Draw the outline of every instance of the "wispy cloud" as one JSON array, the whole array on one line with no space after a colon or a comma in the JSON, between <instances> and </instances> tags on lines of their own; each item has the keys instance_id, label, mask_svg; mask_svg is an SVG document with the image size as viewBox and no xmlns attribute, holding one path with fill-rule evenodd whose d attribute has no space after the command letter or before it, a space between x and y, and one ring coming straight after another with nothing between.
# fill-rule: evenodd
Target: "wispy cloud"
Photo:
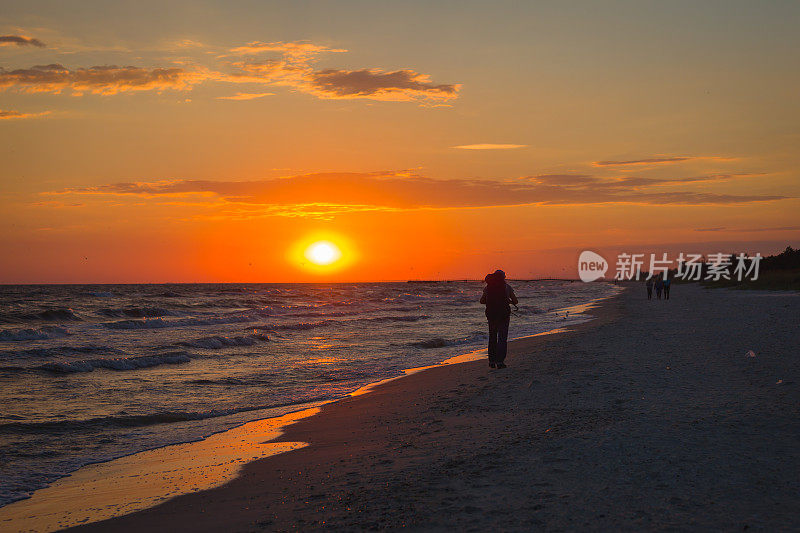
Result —
<instances>
[{"instance_id":1,"label":"wispy cloud","mask_svg":"<svg viewBox=\"0 0 800 533\"><path fill-rule=\"evenodd\" d=\"M374 68L348 69L316 69L314 64L322 53L341 52L345 50L304 42L257 42L231 50L241 61L229 62L230 72L220 72L208 67L185 65L153 68L109 65L73 69L57 63L12 70L0 69L0 89L15 89L25 92L40 92L59 93L68 89L77 95L86 93L108 95L132 91L189 90L198 84L210 81L259 84L265 86L284 86L325 99L367 99L383 101L415 101L431 105L441 104L457 97L461 85L433 83L428 75L409 69L386 71ZM278 53L281 58L260 60L249 57L261 53ZM226 98L222 99L247 99L243 97ZM268 93L242 93L238 93L268 95Z\"/></svg>"},{"instance_id":2,"label":"wispy cloud","mask_svg":"<svg viewBox=\"0 0 800 533\"><path fill-rule=\"evenodd\" d=\"M2 35L0 38L0 46L25 46L46 47L45 43L37 39L19 35Z\"/></svg>"},{"instance_id":3,"label":"wispy cloud","mask_svg":"<svg viewBox=\"0 0 800 533\"><path fill-rule=\"evenodd\" d=\"M147 182L130 182L55 191L48 194L99 195L133 195L150 198L167 197L173 198L205 197L215 201L222 200L234 208L241 206L249 212L260 207L271 215L299 216L307 212L335 214L352 211L474 208L531 205L643 204L650 205L727 205L783 200L785 196L726 194L687 190L681 191L663 191L640 184L629 186L624 180L599 178L578 174L528 176L523 178L495 180L481 179L437 179L403 173L384 172L380 173L321 173L251 181L178 180ZM650 186L663 184L652 182Z\"/></svg>"},{"instance_id":4,"label":"wispy cloud","mask_svg":"<svg viewBox=\"0 0 800 533\"><path fill-rule=\"evenodd\" d=\"M459 145L451 147L457 149L470 150L504 150L522 148L526 147L528 145L518 144L500 144L485 143L481 144L477 144Z\"/></svg>"},{"instance_id":5,"label":"wispy cloud","mask_svg":"<svg viewBox=\"0 0 800 533\"><path fill-rule=\"evenodd\" d=\"M279 59L251 60L234 62L233 66L238 70L231 73L227 80L287 87L325 99L368 99L382 101L419 101L429 103L441 103L456 98L460 89L460 84L436 84L431 81L430 76L410 69L387 71L375 68L350 69L316 69L314 64L322 53L347 51L305 42L275 42L271 43L252 43L248 46L232 49L234 53L252 55L262 52L278 52L283 56Z\"/></svg>"},{"instance_id":6,"label":"wispy cloud","mask_svg":"<svg viewBox=\"0 0 800 533\"><path fill-rule=\"evenodd\" d=\"M308 85L298 87L322 98L336 98L341 99L364 98L386 101L408 101L422 99L437 101L449 100L456 97L460 86L451 84L433 84L429 76L411 70L383 71L379 69L344 70L326 69L311 73Z\"/></svg>"},{"instance_id":7,"label":"wispy cloud","mask_svg":"<svg viewBox=\"0 0 800 533\"><path fill-rule=\"evenodd\" d=\"M638 165L667 164L681 162L692 159L694 158L686 156L684 157L649 158L633 160L613 160L597 161L592 164L595 166L601 167L604 166L615 166Z\"/></svg>"},{"instance_id":8,"label":"wispy cloud","mask_svg":"<svg viewBox=\"0 0 800 533\"><path fill-rule=\"evenodd\" d=\"M223 96L217 97L217 99L230 100L235 100L240 101L258 99L263 97L268 96L274 95L274 93L267 92L261 93L246 93L238 92L234 95L230 96Z\"/></svg>"},{"instance_id":9,"label":"wispy cloud","mask_svg":"<svg viewBox=\"0 0 800 533\"><path fill-rule=\"evenodd\" d=\"M97 66L72 70L60 64L37 65L27 69L7 70L0 68L0 89L17 88L26 92L42 92L59 93L68 88L78 95L85 93L110 95L123 92L171 89L185 89L214 76L206 71L188 71L180 67L150 69L131 66Z\"/></svg>"},{"instance_id":10,"label":"wispy cloud","mask_svg":"<svg viewBox=\"0 0 800 533\"><path fill-rule=\"evenodd\" d=\"M754 228L734 228L720 227L698 228L693 230L697 232L731 232L740 233L763 232L792 231L800 231L800 226L780 226L778 227Z\"/></svg>"},{"instance_id":11,"label":"wispy cloud","mask_svg":"<svg viewBox=\"0 0 800 533\"><path fill-rule=\"evenodd\" d=\"M50 111L47 111L35 113L25 113L16 111L8 110L0 110L0 120L8 120L23 119L36 118L44 116L50 114Z\"/></svg>"},{"instance_id":12,"label":"wispy cloud","mask_svg":"<svg viewBox=\"0 0 800 533\"><path fill-rule=\"evenodd\" d=\"M588 175L547 175L533 176L528 179L544 184L553 184L568 188L581 187L601 187L607 190L627 190L631 191L654 187L661 187L702 183L721 183L736 179L746 178L764 175L759 173L718 173L702 175L667 178L653 178L630 176L607 178L600 178Z\"/></svg>"},{"instance_id":13,"label":"wispy cloud","mask_svg":"<svg viewBox=\"0 0 800 533\"><path fill-rule=\"evenodd\" d=\"M735 161L739 159L734 157L710 156L681 156L663 157L659 156L646 158L627 160L610 160L598 161L592 162L593 166L600 167L637 166L649 166L666 165L691 161L701 160L724 161Z\"/></svg>"},{"instance_id":14,"label":"wispy cloud","mask_svg":"<svg viewBox=\"0 0 800 533\"><path fill-rule=\"evenodd\" d=\"M343 53L349 50L333 48L327 46L314 44L306 41L282 42L265 42L255 41L242 46L231 49L230 53L234 55L253 55L265 52L279 52L286 57L301 61L305 61L315 57L322 53Z\"/></svg>"}]
</instances>

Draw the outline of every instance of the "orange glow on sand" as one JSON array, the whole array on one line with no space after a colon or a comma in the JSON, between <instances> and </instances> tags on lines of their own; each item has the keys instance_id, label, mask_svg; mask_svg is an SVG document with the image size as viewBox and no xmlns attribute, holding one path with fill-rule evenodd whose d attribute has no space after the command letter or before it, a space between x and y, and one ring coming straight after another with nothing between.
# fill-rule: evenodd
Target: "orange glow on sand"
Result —
<instances>
[{"instance_id":1,"label":"orange glow on sand","mask_svg":"<svg viewBox=\"0 0 800 533\"><path fill-rule=\"evenodd\" d=\"M257 420L195 442L182 443L146 451L102 463L92 464L58 480L48 487L37 491L32 497L3 507L0 511L0 523L12 522L21 530L52 531L120 516L151 507L177 495L197 492L219 486L235 478L243 465L254 460L307 446L304 442L270 442L281 435L283 427L319 412L319 402L312 407L273 418Z\"/></svg>"}]
</instances>

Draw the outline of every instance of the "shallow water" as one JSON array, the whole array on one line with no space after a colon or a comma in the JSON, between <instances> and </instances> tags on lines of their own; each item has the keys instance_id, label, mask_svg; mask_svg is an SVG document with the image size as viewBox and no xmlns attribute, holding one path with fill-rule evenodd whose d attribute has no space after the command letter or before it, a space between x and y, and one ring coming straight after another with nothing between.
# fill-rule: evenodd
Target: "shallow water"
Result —
<instances>
[{"instance_id":1,"label":"shallow water","mask_svg":"<svg viewBox=\"0 0 800 533\"><path fill-rule=\"evenodd\" d=\"M308 402L339 398L370 382L402 374L403 369L438 363L452 356L482 347L486 343L485 322L478 299L483 285L473 282L441 282L437 283L297 284L0 286L0 403L0 505L20 498L87 463L102 461L168 444L195 440L250 420L280 415ZM512 319L511 337L543 332L582 320L580 316L565 317L561 309L611 295L616 289L608 284L550 281L512 282L521 303Z\"/></svg>"}]
</instances>

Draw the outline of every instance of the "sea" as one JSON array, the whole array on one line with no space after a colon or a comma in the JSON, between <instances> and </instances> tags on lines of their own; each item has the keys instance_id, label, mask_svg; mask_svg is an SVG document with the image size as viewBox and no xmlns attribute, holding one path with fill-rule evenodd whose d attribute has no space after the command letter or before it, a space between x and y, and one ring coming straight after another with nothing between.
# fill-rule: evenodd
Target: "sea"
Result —
<instances>
[{"instance_id":1,"label":"sea","mask_svg":"<svg viewBox=\"0 0 800 533\"><path fill-rule=\"evenodd\" d=\"M483 308L478 302L483 286L480 282L440 281L435 282L311 284L0 285L0 506L20 499L87 464L99 462L175 443L194 441L253 420L274 417L312 405L341 398L370 383L401 375L407 369L433 365L486 346L487 332ZM587 320L588 316L568 310L613 295L618 289L612 284L563 281L509 281L521 302L512 317L510 338L542 333Z\"/></svg>"}]
</instances>

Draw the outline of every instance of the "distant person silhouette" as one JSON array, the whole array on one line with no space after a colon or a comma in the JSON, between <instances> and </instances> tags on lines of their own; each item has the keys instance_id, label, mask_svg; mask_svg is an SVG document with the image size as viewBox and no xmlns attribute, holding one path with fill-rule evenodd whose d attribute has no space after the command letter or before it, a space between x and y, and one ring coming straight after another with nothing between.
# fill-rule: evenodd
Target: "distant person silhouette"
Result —
<instances>
[{"instance_id":1,"label":"distant person silhouette","mask_svg":"<svg viewBox=\"0 0 800 533\"><path fill-rule=\"evenodd\" d=\"M648 278L646 281L647 296L648 300L651 300L653 291L654 282L652 278Z\"/></svg>"},{"instance_id":2,"label":"distant person silhouette","mask_svg":"<svg viewBox=\"0 0 800 533\"><path fill-rule=\"evenodd\" d=\"M513 290L505 281L505 274L502 270L498 270L486 276L484 281L488 284L484 289L480 302L486 305L485 314L487 318L489 330L488 353L490 368L506 368L504 362L507 352L507 344L511 310L509 303L512 303L516 308L518 301Z\"/></svg>"},{"instance_id":3,"label":"distant person silhouette","mask_svg":"<svg viewBox=\"0 0 800 533\"><path fill-rule=\"evenodd\" d=\"M657 277L654 285L655 287L657 299L661 299L662 295L662 291L664 287L664 282L660 275L659 277Z\"/></svg>"},{"instance_id":4,"label":"distant person silhouette","mask_svg":"<svg viewBox=\"0 0 800 533\"><path fill-rule=\"evenodd\" d=\"M671 281L670 279L665 277L663 281L664 300L668 300L670 297L670 291Z\"/></svg>"}]
</instances>

